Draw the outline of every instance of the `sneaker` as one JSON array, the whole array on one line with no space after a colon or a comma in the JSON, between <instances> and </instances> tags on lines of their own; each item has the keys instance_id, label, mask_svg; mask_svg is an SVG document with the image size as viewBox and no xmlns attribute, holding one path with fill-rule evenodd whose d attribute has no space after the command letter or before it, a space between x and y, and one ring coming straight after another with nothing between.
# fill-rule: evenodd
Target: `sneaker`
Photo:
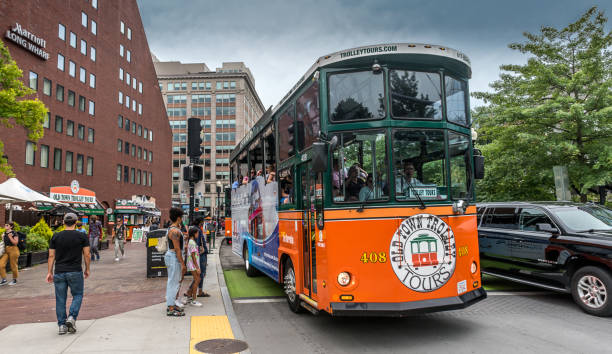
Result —
<instances>
[{"instance_id":1,"label":"sneaker","mask_svg":"<svg viewBox=\"0 0 612 354\"><path fill-rule=\"evenodd\" d=\"M76 328L75 319L71 316L70 315L66 321L66 326L69 333L76 333Z\"/></svg>"},{"instance_id":2,"label":"sneaker","mask_svg":"<svg viewBox=\"0 0 612 354\"><path fill-rule=\"evenodd\" d=\"M203 304L195 300L191 300L188 304L192 306L199 307L203 306L201 305Z\"/></svg>"},{"instance_id":3,"label":"sneaker","mask_svg":"<svg viewBox=\"0 0 612 354\"><path fill-rule=\"evenodd\" d=\"M14 279L12 281L8 283L9 286L14 285L18 284L17 283L17 281L18 280Z\"/></svg>"},{"instance_id":4,"label":"sneaker","mask_svg":"<svg viewBox=\"0 0 612 354\"><path fill-rule=\"evenodd\" d=\"M0 286L5 285L8 283L6 279L2 279L0 282Z\"/></svg>"},{"instance_id":5,"label":"sneaker","mask_svg":"<svg viewBox=\"0 0 612 354\"><path fill-rule=\"evenodd\" d=\"M66 334L68 330L67 326L65 325L59 325L59 329L58 334L61 335Z\"/></svg>"},{"instance_id":6,"label":"sneaker","mask_svg":"<svg viewBox=\"0 0 612 354\"><path fill-rule=\"evenodd\" d=\"M116 258L114 259L116 263L117 262L119 261L119 258Z\"/></svg>"},{"instance_id":7,"label":"sneaker","mask_svg":"<svg viewBox=\"0 0 612 354\"><path fill-rule=\"evenodd\" d=\"M184 308L185 304L186 303L184 303L178 299L176 300L175 301L175 306L176 306L181 309Z\"/></svg>"}]
</instances>

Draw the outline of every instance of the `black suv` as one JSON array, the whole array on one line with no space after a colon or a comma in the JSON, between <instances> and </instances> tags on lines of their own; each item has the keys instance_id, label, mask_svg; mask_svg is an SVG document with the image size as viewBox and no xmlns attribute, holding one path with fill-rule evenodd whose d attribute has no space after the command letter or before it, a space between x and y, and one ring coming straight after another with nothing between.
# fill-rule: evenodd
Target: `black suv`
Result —
<instances>
[{"instance_id":1,"label":"black suv","mask_svg":"<svg viewBox=\"0 0 612 354\"><path fill-rule=\"evenodd\" d=\"M482 272L510 280L561 292L571 293L576 303L587 313L600 316L612 316L612 210L593 204L586 204L555 202L504 202L479 204L477 207L479 243Z\"/></svg>"}]
</instances>

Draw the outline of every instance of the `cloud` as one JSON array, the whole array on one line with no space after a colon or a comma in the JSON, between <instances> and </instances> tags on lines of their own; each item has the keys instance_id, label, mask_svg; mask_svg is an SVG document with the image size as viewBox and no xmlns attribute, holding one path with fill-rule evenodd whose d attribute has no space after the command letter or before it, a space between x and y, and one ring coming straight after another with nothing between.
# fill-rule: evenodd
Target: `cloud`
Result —
<instances>
[{"instance_id":1,"label":"cloud","mask_svg":"<svg viewBox=\"0 0 612 354\"><path fill-rule=\"evenodd\" d=\"M592 5L568 0L550 1L536 1L518 0L511 2L477 0L469 1L382 0L376 1L336 0L287 1L275 0L248 1L228 0L218 2L198 1L138 0L150 48L160 60L179 60L183 62L204 62L213 70L225 61L243 61L252 71L256 81L256 89L265 106L275 105L320 56L344 49L370 44L396 42L411 42L440 44L460 50L468 54L472 60L473 77L469 85L473 91L489 90L488 84L498 78L500 64L525 62L525 57L507 48L508 43L522 41L524 31L537 32L542 25L561 27L575 20ZM602 2L598 6L610 14L612 4ZM480 103L473 100L472 105Z\"/></svg>"}]
</instances>

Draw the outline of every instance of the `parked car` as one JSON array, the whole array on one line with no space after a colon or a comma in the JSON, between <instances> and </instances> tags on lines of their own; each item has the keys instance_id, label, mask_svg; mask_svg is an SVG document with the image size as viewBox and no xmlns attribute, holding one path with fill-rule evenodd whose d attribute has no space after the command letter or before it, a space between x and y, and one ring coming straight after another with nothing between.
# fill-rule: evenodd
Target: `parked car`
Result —
<instances>
[{"instance_id":1,"label":"parked car","mask_svg":"<svg viewBox=\"0 0 612 354\"><path fill-rule=\"evenodd\" d=\"M612 211L599 205L558 202L505 202L481 204L477 205L479 243L482 272L510 280L561 292L571 293L575 301L585 312L599 316L612 316Z\"/></svg>"}]
</instances>

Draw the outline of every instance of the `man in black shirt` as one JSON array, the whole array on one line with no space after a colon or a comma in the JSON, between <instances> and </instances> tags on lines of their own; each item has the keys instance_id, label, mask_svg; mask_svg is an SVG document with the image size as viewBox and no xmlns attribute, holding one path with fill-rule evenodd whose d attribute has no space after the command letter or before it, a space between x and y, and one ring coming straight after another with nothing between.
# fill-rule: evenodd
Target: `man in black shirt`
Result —
<instances>
[{"instance_id":1,"label":"man in black shirt","mask_svg":"<svg viewBox=\"0 0 612 354\"><path fill-rule=\"evenodd\" d=\"M67 333L65 332L76 333L76 327L75 323L80 309L83 297L84 279L88 277L90 273L90 252L89 241L84 233L75 230L75 225L78 219L77 215L73 213L67 213L64 217L65 230L55 234L52 238L49 245L48 270L46 281L49 283L53 282L55 287L56 301L56 314L58 322L60 335ZM66 319L66 313L67 291L69 287L73 298L69 311L69 315ZM85 271L83 272L81 262L85 260ZM55 262L55 274L52 273L54 264Z\"/></svg>"}]
</instances>

